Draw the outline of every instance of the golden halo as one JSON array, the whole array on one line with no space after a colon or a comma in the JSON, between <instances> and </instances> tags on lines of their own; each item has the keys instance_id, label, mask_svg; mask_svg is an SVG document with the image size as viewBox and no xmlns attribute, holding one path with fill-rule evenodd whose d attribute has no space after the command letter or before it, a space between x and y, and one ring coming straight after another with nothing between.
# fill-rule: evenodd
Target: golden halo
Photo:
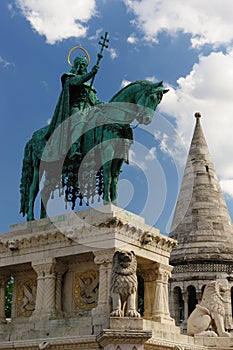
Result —
<instances>
[{"instance_id":1,"label":"golden halo","mask_svg":"<svg viewBox=\"0 0 233 350\"><path fill-rule=\"evenodd\" d=\"M88 62L88 66L90 62L90 57L88 51L82 47L80 46L76 46L72 48L71 48L68 53L68 63L72 68L73 66L70 61L70 56L73 51L77 49L79 49L83 51L86 55Z\"/></svg>"}]
</instances>

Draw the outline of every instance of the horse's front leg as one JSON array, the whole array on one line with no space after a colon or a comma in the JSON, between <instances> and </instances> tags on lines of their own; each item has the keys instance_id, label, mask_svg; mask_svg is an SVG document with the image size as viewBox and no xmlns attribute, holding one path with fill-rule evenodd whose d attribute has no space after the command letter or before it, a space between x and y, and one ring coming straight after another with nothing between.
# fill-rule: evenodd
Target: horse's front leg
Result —
<instances>
[{"instance_id":1,"label":"horse's front leg","mask_svg":"<svg viewBox=\"0 0 233 350\"><path fill-rule=\"evenodd\" d=\"M34 220L34 205L36 197L39 191L39 169L38 167L34 167L33 178L32 184L31 184L29 192L29 206L27 214L27 221L31 221Z\"/></svg>"},{"instance_id":2,"label":"horse's front leg","mask_svg":"<svg viewBox=\"0 0 233 350\"><path fill-rule=\"evenodd\" d=\"M103 179L104 189L103 200L104 204L107 204L111 202L111 188L112 176L111 169L112 165L112 161L114 157L114 149L111 142L113 140L107 140L104 146L101 151L101 159L103 171Z\"/></svg>"},{"instance_id":3,"label":"horse's front leg","mask_svg":"<svg viewBox=\"0 0 233 350\"><path fill-rule=\"evenodd\" d=\"M50 188L49 188L46 186L45 185L41 191L41 204L40 219L46 218L47 216L47 204L49 200L51 192Z\"/></svg>"},{"instance_id":4,"label":"horse's front leg","mask_svg":"<svg viewBox=\"0 0 233 350\"><path fill-rule=\"evenodd\" d=\"M123 159L115 159L112 161L111 170L111 177L110 194L111 202L116 205L117 205L117 193L119 177L121 168L123 163Z\"/></svg>"},{"instance_id":5,"label":"horse's front leg","mask_svg":"<svg viewBox=\"0 0 233 350\"><path fill-rule=\"evenodd\" d=\"M54 191L56 181L53 173L53 177L52 174L47 169L44 174L45 176L42 189L41 190L41 204L40 219L46 218L47 216L47 205L50 198L50 196L52 192L53 189ZM53 182L53 187L52 185Z\"/></svg>"},{"instance_id":6,"label":"horse's front leg","mask_svg":"<svg viewBox=\"0 0 233 350\"><path fill-rule=\"evenodd\" d=\"M103 167L103 181L104 187L103 200L104 204L107 204L111 202L110 190L111 184L111 161L107 161L109 162L105 162L102 167Z\"/></svg>"}]
</instances>

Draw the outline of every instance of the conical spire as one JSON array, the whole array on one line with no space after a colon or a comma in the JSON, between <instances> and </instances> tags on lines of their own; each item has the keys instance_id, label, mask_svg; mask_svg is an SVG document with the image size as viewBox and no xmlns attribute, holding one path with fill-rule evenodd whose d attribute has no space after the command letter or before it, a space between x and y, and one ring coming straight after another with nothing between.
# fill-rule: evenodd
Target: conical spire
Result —
<instances>
[{"instance_id":1,"label":"conical spire","mask_svg":"<svg viewBox=\"0 0 233 350\"><path fill-rule=\"evenodd\" d=\"M170 237L177 239L179 245L172 251L171 258L171 264L176 265L192 261L196 263L205 261L226 262L232 260L233 252L233 228L230 216L220 187L203 132L200 121L201 114L196 112L196 124L185 169L179 196L176 207L171 229Z\"/></svg>"}]
</instances>

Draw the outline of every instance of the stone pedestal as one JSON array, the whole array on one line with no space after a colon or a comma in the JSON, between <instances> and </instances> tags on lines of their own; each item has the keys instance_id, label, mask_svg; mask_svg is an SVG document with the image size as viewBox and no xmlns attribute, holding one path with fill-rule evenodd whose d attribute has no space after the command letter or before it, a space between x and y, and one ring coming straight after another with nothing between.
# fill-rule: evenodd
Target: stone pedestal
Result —
<instances>
[{"instance_id":1,"label":"stone pedestal","mask_svg":"<svg viewBox=\"0 0 233 350\"><path fill-rule=\"evenodd\" d=\"M126 318L110 318L110 324L109 329L105 329L98 334L97 339L101 346L105 350L143 350L145 342L152 337L152 331L148 330L143 330L143 319L136 319L130 318L124 317Z\"/></svg>"},{"instance_id":2,"label":"stone pedestal","mask_svg":"<svg viewBox=\"0 0 233 350\"><path fill-rule=\"evenodd\" d=\"M181 340L184 344L186 338L191 345L189 337L180 338L179 330L174 325L168 310L168 280L172 268L169 264L170 253L175 241L160 234L159 230L145 224L142 218L112 205L108 205L103 207L12 226L9 233L1 235L0 254L0 271L2 278L0 285L0 311L1 321L5 323L4 304L4 296L7 279L13 276L15 280L13 302L12 321L0 326L0 348L7 348L4 342L10 340L7 346L25 348L55 349L59 346L67 349L78 348L117 350L137 350L146 348L155 349L171 349L170 345L166 347L167 338L171 338L173 349ZM144 316L140 318L119 317L109 318L112 305L110 291L113 255L118 250L134 251L139 271L144 281ZM189 345L191 350L198 349Z\"/></svg>"}]
</instances>

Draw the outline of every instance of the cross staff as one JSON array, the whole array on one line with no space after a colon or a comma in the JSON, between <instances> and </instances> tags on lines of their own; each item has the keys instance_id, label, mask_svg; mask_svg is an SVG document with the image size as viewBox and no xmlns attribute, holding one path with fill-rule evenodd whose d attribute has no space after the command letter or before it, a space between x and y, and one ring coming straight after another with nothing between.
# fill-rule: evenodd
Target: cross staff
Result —
<instances>
[{"instance_id":1,"label":"cross staff","mask_svg":"<svg viewBox=\"0 0 233 350\"><path fill-rule=\"evenodd\" d=\"M99 41L99 45L101 45L101 47L100 51L97 56L98 57L97 60L96 66L99 67L100 60L102 59L103 55L103 50L104 48L108 48L108 45L106 45L106 42L109 42L109 39L107 39L108 33L109 32L105 32L105 37L101 36L101 38L103 41L104 42ZM95 74L92 78L87 95L86 94L86 99L84 105L84 110L85 108L87 103L88 97L90 93L91 89L92 88L96 73Z\"/></svg>"},{"instance_id":2,"label":"cross staff","mask_svg":"<svg viewBox=\"0 0 233 350\"><path fill-rule=\"evenodd\" d=\"M104 48L108 48L108 45L106 45L106 41L108 44L109 40L108 38L107 40L108 34L108 32L105 32L105 37L101 36L101 38L103 41L104 42L99 41L99 45L101 45L101 47L100 51L97 56L98 57L97 61L96 66L99 67L100 60L102 59L103 55L103 50ZM95 74L92 78L90 85L90 91L93 84L95 78Z\"/></svg>"}]
</instances>

